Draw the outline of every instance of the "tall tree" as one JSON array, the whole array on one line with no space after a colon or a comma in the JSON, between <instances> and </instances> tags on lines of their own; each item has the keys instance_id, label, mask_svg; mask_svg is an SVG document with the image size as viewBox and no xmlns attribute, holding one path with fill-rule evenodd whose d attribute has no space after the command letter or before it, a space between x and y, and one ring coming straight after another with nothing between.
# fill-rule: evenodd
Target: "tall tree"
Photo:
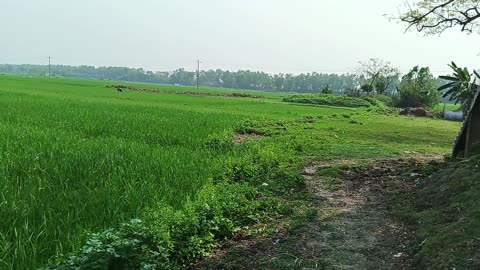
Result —
<instances>
[{"instance_id":1,"label":"tall tree","mask_svg":"<svg viewBox=\"0 0 480 270\"><path fill-rule=\"evenodd\" d=\"M435 84L435 80L428 67L421 67L415 66L410 72L403 76L398 90L400 94L400 97L397 103L397 106L402 107L426 107L430 108L439 103L439 94Z\"/></svg>"},{"instance_id":2,"label":"tall tree","mask_svg":"<svg viewBox=\"0 0 480 270\"><path fill-rule=\"evenodd\" d=\"M357 68L357 73L366 81L361 88L368 93L374 90L379 94L384 94L385 92L398 77L400 74L399 69L391 64L391 62L382 59L376 58L372 58L367 61L363 62L359 62L359 66Z\"/></svg>"}]
</instances>

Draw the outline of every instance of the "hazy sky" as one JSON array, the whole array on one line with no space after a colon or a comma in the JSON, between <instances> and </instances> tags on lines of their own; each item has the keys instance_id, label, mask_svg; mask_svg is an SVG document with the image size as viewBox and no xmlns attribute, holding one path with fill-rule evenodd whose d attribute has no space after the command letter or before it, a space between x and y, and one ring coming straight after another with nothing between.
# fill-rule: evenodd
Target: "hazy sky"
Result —
<instances>
[{"instance_id":1,"label":"hazy sky","mask_svg":"<svg viewBox=\"0 0 480 270\"><path fill-rule=\"evenodd\" d=\"M480 34L467 35L451 29L440 37L428 37L412 32L404 34L404 25L388 21L383 14L395 14L404 0L176 0L0 0L0 63L23 63L44 64L50 54L55 64L142 67L149 70L171 70L181 67L194 70L196 58L202 59L202 69L250 69L271 72L349 72L361 61L375 56L390 61L404 72L416 65L428 65L435 73L449 71L447 64L454 59L460 66L480 67Z\"/></svg>"}]
</instances>

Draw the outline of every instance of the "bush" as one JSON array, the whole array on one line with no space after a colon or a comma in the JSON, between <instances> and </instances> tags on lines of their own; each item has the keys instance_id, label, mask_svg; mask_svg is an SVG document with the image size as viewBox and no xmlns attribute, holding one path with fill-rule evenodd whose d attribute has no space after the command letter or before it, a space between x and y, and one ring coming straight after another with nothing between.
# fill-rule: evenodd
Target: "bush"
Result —
<instances>
[{"instance_id":1,"label":"bush","mask_svg":"<svg viewBox=\"0 0 480 270\"><path fill-rule=\"evenodd\" d=\"M160 235L156 235L153 230L145 225L141 220L136 219L122 225L117 229L108 229L101 233L90 234L86 243L81 249L65 258L61 258L55 262L40 270L93 269L173 269L168 257L169 238L167 234Z\"/></svg>"},{"instance_id":2,"label":"bush","mask_svg":"<svg viewBox=\"0 0 480 270\"><path fill-rule=\"evenodd\" d=\"M255 187L261 187L267 183L268 188L263 188L263 192L268 192L275 196L284 194L289 192L293 189L304 188L304 183L303 178L299 177L295 169L290 169L281 166L292 160L295 151L301 150L301 146L295 140L288 144L284 144L281 149L272 148L272 145L257 144L249 145L248 153L239 158L227 158L214 176L214 182L217 183L227 182L232 183L244 183L246 182Z\"/></svg>"},{"instance_id":3,"label":"bush","mask_svg":"<svg viewBox=\"0 0 480 270\"><path fill-rule=\"evenodd\" d=\"M384 95L376 95L375 98L376 99L385 105L385 106L390 107L394 105L394 103L392 97Z\"/></svg>"},{"instance_id":4,"label":"bush","mask_svg":"<svg viewBox=\"0 0 480 270\"><path fill-rule=\"evenodd\" d=\"M322 89L321 93L324 94L333 94L333 88L328 85L323 88Z\"/></svg>"},{"instance_id":5,"label":"bush","mask_svg":"<svg viewBox=\"0 0 480 270\"><path fill-rule=\"evenodd\" d=\"M362 91L368 93L369 95L372 91L373 93L374 88L373 85L367 83L365 84L364 84L360 87Z\"/></svg>"},{"instance_id":6,"label":"bush","mask_svg":"<svg viewBox=\"0 0 480 270\"><path fill-rule=\"evenodd\" d=\"M433 108L440 100L438 91L436 89L435 80L428 67L424 67L420 68L416 65L409 73L402 77L402 81L398 90L400 94L399 98L396 102L396 106L404 108L407 107L418 107Z\"/></svg>"}]
</instances>

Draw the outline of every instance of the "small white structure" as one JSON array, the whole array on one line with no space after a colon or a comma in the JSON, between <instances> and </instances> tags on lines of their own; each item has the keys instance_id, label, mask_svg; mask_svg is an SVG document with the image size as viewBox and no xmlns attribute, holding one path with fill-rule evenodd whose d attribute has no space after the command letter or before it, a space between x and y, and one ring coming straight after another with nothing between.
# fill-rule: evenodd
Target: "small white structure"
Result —
<instances>
[{"instance_id":1,"label":"small white structure","mask_svg":"<svg viewBox=\"0 0 480 270\"><path fill-rule=\"evenodd\" d=\"M444 119L448 120L457 121L463 121L464 119L464 115L463 111L452 111L445 109L444 110Z\"/></svg>"}]
</instances>

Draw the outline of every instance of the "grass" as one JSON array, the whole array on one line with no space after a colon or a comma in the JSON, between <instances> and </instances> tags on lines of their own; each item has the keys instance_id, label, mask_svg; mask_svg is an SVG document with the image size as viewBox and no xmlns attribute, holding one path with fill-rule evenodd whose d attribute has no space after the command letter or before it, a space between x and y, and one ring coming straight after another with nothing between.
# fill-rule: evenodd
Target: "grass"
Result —
<instances>
[{"instance_id":1,"label":"grass","mask_svg":"<svg viewBox=\"0 0 480 270\"><path fill-rule=\"evenodd\" d=\"M459 104L441 103L439 104L437 104L434 108L434 110L443 111L444 108L451 111L457 111L461 109L461 105Z\"/></svg>"},{"instance_id":2,"label":"grass","mask_svg":"<svg viewBox=\"0 0 480 270\"><path fill-rule=\"evenodd\" d=\"M282 103L283 94L255 93L266 97L261 99L160 94L129 91L118 93L113 89L104 88L108 84L125 84L120 82L10 76L0 76L0 269L31 269L44 265L50 257L79 249L89 232L97 232L144 215L147 210L163 205L182 210L188 200L194 200L199 191L214 180L219 181L250 179L249 184L258 189L266 181L276 193L287 187L275 180L283 172L290 174L313 156L320 159L389 157L403 155L405 151L432 153L447 153L459 127L458 123L431 119L385 116L361 109ZM261 128L266 135L259 141L233 146L231 139L236 130L243 125L253 130ZM182 91L183 87L137 84L141 87L177 91ZM200 91L230 91L226 89L201 89ZM210 147L213 138L221 147Z\"/></svg>"},{"instance_id":3,"label":"grass","mask_svg":"<svg viewBox=\"0 0 480 270\"><path fill-rule=\"evenodd\" d=\"M416 217L418 221L418 238L419 245L416 254L417 262L422 269L480 269L480 255L479 251L480 245L480 199L478 195L480 191L480 159L476 157L466 162L448 164L422 181L419 186L419 191L417 195L417 210Z\"/></svg>"}]
</instances>

